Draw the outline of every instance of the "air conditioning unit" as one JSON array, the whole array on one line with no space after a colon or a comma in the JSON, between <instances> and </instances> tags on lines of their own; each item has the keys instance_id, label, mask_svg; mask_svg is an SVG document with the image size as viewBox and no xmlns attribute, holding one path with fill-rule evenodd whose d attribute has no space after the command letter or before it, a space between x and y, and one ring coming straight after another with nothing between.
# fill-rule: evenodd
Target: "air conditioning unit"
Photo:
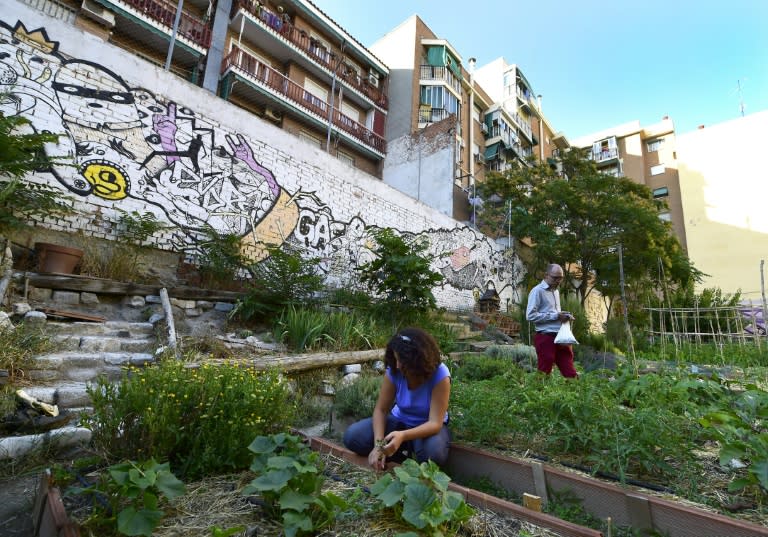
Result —
<instances>
[{"instance_id":1,"label":"air conditioning unit","mask_svg":"<svg viewBox=\"0 0 768 537\"><path fill-rule=\"evenodd\" d=\"M379 79L378 74L373 71L369 71L368 76L368 82L371 86L379 88Z\"/></svg>"},{"instance_id":2,"label":"air conditioning unit","mask_svg":"<svg viewBox=\"0 0 768 537\"><path fill-rule=\"evenodd\" d=\"M269 119L275 121L279 121L283 118L283 113L279 111L269 107L265 108L264 116Z\"/></svg>"},{"instance_id":3,"label":"air conditioning unit","mask_svg":"<svg viewBox=\"0 0 768 537\"><path fill-rule=\"evenodd\" d=\"M108 28L113 28L115 25L115 17L113 13L93 0L83 0L80 11L82 15Z\"/></svg>"},{"instance_id":4,"label":"air conditioning unit","mask_svg":"<svg viewBox=\"0 0 768 537\"><path fill-rule=\"evenodd\" d=\"M488 127L486 123L481 123L481 132L484 134L488 134Z\"/></svg>"}]
</instances>

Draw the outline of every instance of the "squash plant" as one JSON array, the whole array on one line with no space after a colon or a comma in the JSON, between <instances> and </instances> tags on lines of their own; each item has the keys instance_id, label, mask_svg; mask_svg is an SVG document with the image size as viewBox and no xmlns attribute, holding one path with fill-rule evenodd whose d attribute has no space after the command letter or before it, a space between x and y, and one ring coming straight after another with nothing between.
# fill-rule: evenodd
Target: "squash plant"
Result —
<instances>
[{"instance_id":1,"label":"squash plant","mask_svg":"<svg viewBox=\"0 0 768 537\"><path fill-rule=\"evenodd\" d=\"M441 537L454 534L456 529L470 518L475 512L473 508L466 504L461 494L447 489L450 479L434 462L428 461L420 464L412 459L406 459L401 466L394 468L394 476L390 473L384 474L371 488L371 492L386 508L390 508L403 520L423 533L435 537ZM407 532L397 537L418 537L417 533Z\"/></svg>"}]
</instances>

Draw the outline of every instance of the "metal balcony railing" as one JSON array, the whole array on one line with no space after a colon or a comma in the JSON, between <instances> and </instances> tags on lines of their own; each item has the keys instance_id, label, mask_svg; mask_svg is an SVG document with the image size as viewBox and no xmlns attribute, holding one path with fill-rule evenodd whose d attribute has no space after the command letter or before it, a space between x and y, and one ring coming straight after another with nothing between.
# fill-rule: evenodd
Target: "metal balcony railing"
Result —
<instances>
[{"instance_id":1,"label":"metal balcony railing","mask_svg":"<svg viewBox=\"0 0 768 537\"><path fill-rule=\"evenodd\" d=\"M419 123L435 123L441 121L446 118L453 114L443 108L434 108L422 107L419 111Z\"/></svg>"},{"instance_id":2,"label":"metal balcony railing","mask_svg":"<svg viewBox=\"0 0 768 537\"><path fill-rule=\"evenodd\" d=\"M589 156L590 160L592 160L598 163L607 161L612 160L618 158L618 148L605 148L607 149L596 150L592 150Z\"/></svg>"},{"instance_id":3,"label":"metal balcony railing","mask_svg":"<svg viewBox=\"0 0 768 537\"><path fill-rule=\"evenodd\" d=\"M296 106L306 109L327 120L329 113L329 103L313 95L278 71L261 63L254 57L235 46L225 58L222 67L222 74L231 68L238 71L249 79L279 94ZM332 118L332 123L337 129L347 133L364 144L374 149L380 153L386 153L386 140L334 108Z\"/></svg>"},{"instance_id":4,"label":"metal balcony railing","mask_svg":"<svg viewBox=\"0 0 768 537\"><path fill-rule=\"evenodd\" d=\"M426 65L420 65L420 80L427 80L444 82L454 89L460 96L461 92L461 84L459 79L446 67Z\"/></svg>"},{"instance_id":5,"label":"metal balcony railing","mask_svg":"<svg viewBox=\"0 0 768 537\"><path fill-rule=\"evenodd\" d=\"M264 26L283 37L305 53L314 61L333 72L337 73L338 78L364 95L377 105L386 110L388 106L388 98L383 88L377 86L383 83L377 80L375 85L371 83L370 78L343 67L343 58L339 58L336 54L328 50L318 41L312 38L303 30L298 29L292 24L281 16L250 0L237 0L233 5L232 16L240 9L245 10Z\"/></svg>"},{"instance_id":6,"label":"metal balcony railing","mask_svg":"<svg viewBox=\"0 0 768 537\"><path fill-rule=\"evenodd\" d=\"M177 5L161 0L115 0L114 5L124 4L130 6L151 19L167 27L169 34L173 28ZM211 39L211 29L197 17L183 10L182 11L178 29L178 34L204 48L209 48ZM108 0L107 4L113 1Z\"/></svg>"}]
</instances>

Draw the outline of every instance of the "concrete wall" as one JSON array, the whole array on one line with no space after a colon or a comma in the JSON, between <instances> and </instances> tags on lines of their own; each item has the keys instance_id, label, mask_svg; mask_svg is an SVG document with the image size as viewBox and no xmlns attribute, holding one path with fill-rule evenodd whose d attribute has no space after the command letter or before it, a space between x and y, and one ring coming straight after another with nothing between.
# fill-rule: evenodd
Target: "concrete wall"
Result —
<instances>
[{"instance_id":1,"label":"concrete wall","mask_svg":"<svg viewBox=\"0 0 768 537\"><path fill-rule=\"evenodd\" d=\"M685 219L688 253L695 266L707 274L700 287L719 287L729 294L742 289L744 298L760 303L761 296L760 261L768 259L768 212L765 207L768 196L768 173L760 161L764 151L765 135L768 130L768 110L677 136L677 154L683 213Z\"/></svg>"},{"instance_id":2,"label":"concrete wall","mask_svg":"<svg viewBox=\"0 0 768 537\"><path fill-rule=\"evenodd\" d=\"M264 259L267 246L291 243L304 247L309 254L323 258L322 268L331 284L348 285L354 281L353 269L371 258L369 230L391 226L408 238L420 237L429 241L432 253L442 256L433 266L447 277L445 283L434 291L440 305L453 309L468 309L474 305L473 292L493 285L503 298L516 303L523 269L518 258L505 256L498 244L364 173L350 167L309 144L179 78L93 36L12 0L0 17L0 94L7 94L0 102L4 114L19 114L31 119L31 129L62 134L59 143L46 148L49 154L67 158L69 163L37 174L28 180L54 184L75 200L77 214L63 218L47 217L37 225L60 231L80 231L91 236L113 239L118 210L150 212L172 226L152 238L153 246L194 256L201 231L206 225L242 236L242 249L256 261Z\"/></svg>"},{"instance_id":3,"label":"concrete wall","mask_svg":"<svg viewBox=\"0 0 768 537\"><path fill-rule=\"evenodd\" d=\"M446 215L451 216L453 212L453 163L455 159L455 119L447 118L441 122L431 125L412 135L406 135L388 143L388 155L384 165L383 178L386 183L411 197L424 202Z\"/></svg>"}]
</instances>

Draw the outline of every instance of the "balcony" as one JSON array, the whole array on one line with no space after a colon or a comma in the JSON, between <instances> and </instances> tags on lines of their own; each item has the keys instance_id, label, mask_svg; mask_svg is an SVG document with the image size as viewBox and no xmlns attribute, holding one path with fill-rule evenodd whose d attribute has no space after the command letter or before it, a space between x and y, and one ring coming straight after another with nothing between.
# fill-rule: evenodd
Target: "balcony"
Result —
<instances>
[{"instance_id":1,"label":"balcony","mask_svg":"<svg viewBox=\"0 0 768 537\"><path fill-rule=\"evenodd\" d=\"M615 148L608 148L597 150L592 150L589 155L589 159L595 161L599 165L606 164L618 159L619 155L618 148L614 147Z\"/></svg>"},{"instance_id":2,"label":"balcony","mask_svg":"<svg viewBox=\"0 0 768 537\"><path fill-rule=\"evenodd\" d=\"M172 33L176 13L177 5L161 0L96 0L107 8L119 11L123 16L137 15L162 26L163 31L170 37ZM211 37L211 31L207 24L201 21L200 18L182 9L177 36L186 40L201 48L206 50L210 47Z\"/></svg>"},{"instance_id":3,"label":"balcony","mask_svg":"<svg viewBox=\"0 0 768 537\"><path fill-rule=\"evenodd\" d=\"M289 109L298 110L318 124L327 125L330 104L313 95L278 71L259 62L256 58L235 46L223 62L222 75L233 72L241 77L249 85L258 88L260 93L269 98L260 100L272 103L279 99ZM338 111L334 108L332 120L333 126L381 156L386 154L386 141L380 136Z\"/></svg>"},{"instance_id":4,"label":"balcony","mask_svg":"<svg viewBox=\"0 0 768 537\"><path fill-rule=\"evenodd\" d=\"M346 84L369 99L378 106L385 110L388 108L388 98L384 91L381 87L370 82L368 78L354 73L344 74L339 72L340 58L335 54L322 46L319 42L312 38L303 30L298 29L292 24L279 15L262 6L248 0L236 0L233 4L232 19L240 9L247 12L251 20L273 35L281 37L306 54L309 59L332 73L339 73L338 78Z\"/></svg>"},{"instance_id":5,"label":"balcony","mask_svg":"<svg viewBox=\"0 0 768 537\"><path fill-rule=\"evenodd\" d=\"M439 82L444 83L451 87L457 95L461 96L461 81L452 73L448 67L444 67L427 65L420 65L420 80L423 81Z\"/></svg>"},{"instance_id":6,"label":"balcony","mask_svg":"<svg viewBox=\"0 0 768 537\"><path fill-rule=\"evenodd\" d=\"M435 108L428 106L421 106L419 110L419 117L418 121L420 125L439 122L454 114L443 108Z\"/></svg>"}]
</instances>

